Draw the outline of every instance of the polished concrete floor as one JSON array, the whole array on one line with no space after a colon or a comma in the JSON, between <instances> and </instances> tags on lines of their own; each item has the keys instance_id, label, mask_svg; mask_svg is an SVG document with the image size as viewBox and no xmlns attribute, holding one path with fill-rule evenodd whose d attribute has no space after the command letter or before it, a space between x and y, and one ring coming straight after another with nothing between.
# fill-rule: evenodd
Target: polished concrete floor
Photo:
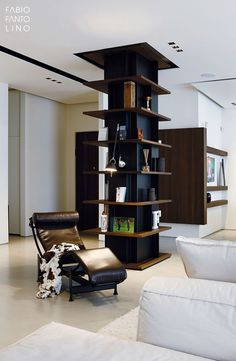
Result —
<instances>
[{"instance_id":1,"label":"polished concrete floor","mask_svg":"<svg viewBox=\"0 0 236 361\"><path fill-rule=\"evenodd\" d=\"M127 312L138 305L140 291L145 281L153 276L181 277L185 276L183 265L177 254L173 254L171 258L161 263L143 271L128 271L128 279L118 287L119 296L114 296L111 290L80 295L76 298L74 302L68 302L68 293L65 291L56 297L44 300L38 299L35 296L37 290L36 275L36 250L32 237L11 237L9 244L0 246L0 320L1 324L0 333L0 347L4 346L17 340L28 334L44 324L54 321L63 323L93 331L96 331L111 321ZM221 231L212 235L208 238L221 239L229 239L236 240L236 231ZM98 241L85 241L87 247L92 248L98 246Z\"/></svg>"}]
</instances>

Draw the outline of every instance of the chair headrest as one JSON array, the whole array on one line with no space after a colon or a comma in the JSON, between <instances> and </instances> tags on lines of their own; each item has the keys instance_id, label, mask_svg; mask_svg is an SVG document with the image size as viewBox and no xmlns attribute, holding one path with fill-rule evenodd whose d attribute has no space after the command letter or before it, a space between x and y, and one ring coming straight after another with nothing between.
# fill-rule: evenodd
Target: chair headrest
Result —
<instances>
[{"instance_id":1,"label":"chair headrest","mask_svg":"<svg viewBox=\"0 0 236 361\"><path fill-rule=\"evenodd\" d=\"M77 225L79 221L79 213L77 212L43 212L41 213L33 213L32 218L33 222L36 227L36 228L49 229L60 229L73 227Z\"/></svg>"}]
</instances>

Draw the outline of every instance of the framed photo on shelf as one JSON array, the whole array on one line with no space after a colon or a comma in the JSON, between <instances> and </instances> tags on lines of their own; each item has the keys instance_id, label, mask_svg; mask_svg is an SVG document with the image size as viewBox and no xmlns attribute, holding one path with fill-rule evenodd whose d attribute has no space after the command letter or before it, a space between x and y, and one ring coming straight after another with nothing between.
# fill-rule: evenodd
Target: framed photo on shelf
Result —
<instances>
[{"instance_id":1,"label":"framed photo on shelf","mask_svg":"<svg viewBox=\"0 0 236 361\"><path fill-rule=\"evenodd\" d=\"M134 233L135 218L131 217L111 217L111 231L114 232L119 232Z\"/></svg>"},{"instance_id":2,"label":"framed photo on shelf","mask_svg":"<svg viewBox=\"0 0 236 361\"><path fill-rule=\"evenodd\" d=\"M207 155L207 186L216 186L217 184L217 164L216 159L215 157L211 155Z\"/></svg>"}]
</instances>

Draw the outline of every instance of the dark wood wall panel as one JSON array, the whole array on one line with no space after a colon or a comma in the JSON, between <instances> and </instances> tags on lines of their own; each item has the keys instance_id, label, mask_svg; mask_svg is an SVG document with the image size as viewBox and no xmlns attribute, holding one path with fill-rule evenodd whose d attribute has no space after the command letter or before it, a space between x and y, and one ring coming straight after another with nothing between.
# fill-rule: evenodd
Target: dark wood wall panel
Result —
<instances>
[{"instance_id":1,"label":"dark wood wall panel","mask_svg":"<svg viewBox=\"0 0 236 361\"><path fill-rule=\"evenodd\" d=\"M161 206L162 212L162 222L193 224L207 224L206 193L206 128L184 128L182 129L175 129L159 130L159 138L164 143L169 144L173 147L171 152L161 150L161 156L166 157L166 168L172 172L172 177L160 177L159 182L159 199L173 199L171 204Z\"/></svg>"}]
</instances>

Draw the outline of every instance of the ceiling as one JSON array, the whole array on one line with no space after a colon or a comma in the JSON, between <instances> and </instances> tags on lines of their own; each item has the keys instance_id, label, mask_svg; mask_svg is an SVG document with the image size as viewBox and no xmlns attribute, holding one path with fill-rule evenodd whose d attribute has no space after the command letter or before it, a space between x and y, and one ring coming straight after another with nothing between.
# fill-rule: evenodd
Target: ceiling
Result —
<instances>
[{"instance_id":1,"label":"ceiling","mask_svg":"<svg viewBox=\"0 0 236 361\"><path fill-rule=\"evenodd\" d=\"M12 8L9 14L9 0L0 0L0 45L8 48L77 76L86 80L103 79L103 71L73 55L75 53L109 47L142 42L147 42L180 67L178 69L164 70L159 73L159 84L170 88L178 84L193 83L199 89L224 107L233 107L232 102L236 102L236 80L220 82L214 80L236 78L236 5L235 0L168 0L121 0L117 1L105 0L91 0L86 2L81 0L28 0L22 3L30 8L30 22L26 23L31 27L27 32L12 30L12 23L6 22L6 16L14 15ZM69 104L87 100L91 101L96 99L96 94L80 83L21 60L0 52L0 81L8 83L10 87L14 88ZM184 52L178 52L167 43L174 41ZM19 6L19 0L11 0L10 5L14 7ZM212 73L206 83L202 83L206 78L200 75ZM62 83L46 80L47 76Z\"/></svg>"}]
</instances>

